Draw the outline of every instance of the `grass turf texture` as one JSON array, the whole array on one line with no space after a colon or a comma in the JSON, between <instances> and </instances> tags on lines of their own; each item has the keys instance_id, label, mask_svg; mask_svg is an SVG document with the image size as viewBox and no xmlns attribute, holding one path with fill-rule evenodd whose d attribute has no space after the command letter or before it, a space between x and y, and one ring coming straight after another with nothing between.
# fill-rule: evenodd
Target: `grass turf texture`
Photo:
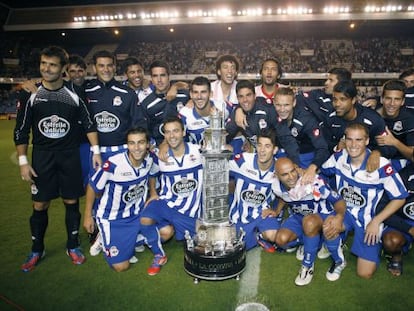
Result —
<instances>
[{"instance_id":1,"label":"grass turf texture","mask_svg":"<svg viewBox=\"0 0 414 311\"><path fill-rule=\"evenodd\" d=\"M315 273L312 283L304 288L293 285L301 263L295 259L295 254L268 254L259 249L260 263L260 272L257 294L242 296L238 295L242 282L231 279L223 281L202 281L195 286L192 278L183 270L183 253L182 244L175 241L168 242L165 247L169 260L157 276L148 276L145 271L153 259L149 250L136 254L140 261L125 273L116 273L109 268L101 256L92 257L87 254L88 246L86 231L81 229L82 245L87 255L86 264L79 266L73 265L65 253L66 233L64 223L64 208L60 200L53 201L49 213L49 225L46 235L46 257L33 272L27 273L20 272L20 267L31 246L28 220L31 214L31 205L28 185L20 179L18 167L14 159L14 146L12 140L13 121L0 121L0 176L1 180L0 199L0 227L1 233L0 244L2 252L0 263L0 310L164 310L234 310L242 302L259 302L273 310L410 310L414 304L414 295L410 294L414 283L414 256L412 252L404 258L404 274L399 278L391 276L386 270L384 258L372 280L364 280L356 277L356 258L345 250L348 265L337 282L326 281L325 274L330 265L330 260L316 260ZM241 275L242 279L248 277L247 273Z\"/></svg>"}]
</instances>

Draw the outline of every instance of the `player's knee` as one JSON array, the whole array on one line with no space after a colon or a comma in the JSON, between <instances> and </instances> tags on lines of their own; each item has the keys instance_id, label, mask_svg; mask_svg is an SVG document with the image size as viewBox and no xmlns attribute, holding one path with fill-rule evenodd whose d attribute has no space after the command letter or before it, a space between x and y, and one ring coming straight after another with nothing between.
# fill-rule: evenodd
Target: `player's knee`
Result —
<instances>
[{"instance_id":1,"label":"player's knee","mask_svg":"<svg viewBox=\"0 0 414 311\"><path fill-rule=\"evenodd\" d=\"M313 236L317 234L321 231L322 227L322 222L321 218L317 215L309 215L304 218L302 223L304 234L307 236Z\"/></svg>"},{"instance_id":2,"label":"player's knee","mask_svg":"<svg viewBox=\"0 0 414 311\"><path fill-rule=\"evenodd\" d=\"M386 251L391 252L395 252L400 251L402 247L405 243L405 239L403 235L400 233L396 231L392 231L384 234L382 239L383 241L383 246Z\"/></svg>"},{"instance_id":3,"label":"player's knee","mask_svg":"<svg viewBox=\"0 0 414 311\"><path fill-rule=\"evenodd\" d=\"M357 274L358 276L364 279L371 279L375 272L375 270L373 271L365 271L367 270L359 271L358 269Z\"/></svg>"},{"instance_id":4,"label":"player's knee","mask_svg":"<svg viewBox=\"0 0 414 311\"><path fill-rule=\"evenodd\" d=\"M168 225L163 227L159 230L159 231L162 242L165 242L172 238L175 232L174 227L172 225Z\"/></svg>"},{"instance_id":5,"label":"player's knee","mask_svg":"<svg viewBox=\"0 0 414 311\"><path fill-rule=\"evenodd\" d=\"M33 202L33 209L37 211L44 211L48 209L50 205L50 201L44 202L35 202L37 201Z\"/></svg>"},{"instance_id":6,"label":"player's knee","mask_svg":"<svg viewBox=\"0 0 414 311\"><path fill-rule=\"evenodd\" d=\"M130 261L125 261L120 263L114 264L112 266L113 270L117 272L122 272L128 270L130 265L129 262Z\"/></svg>"},{"instance_id":7,"label":"player's knee","mask_svg":"<svg viewBox=\"0 0 414 311\"><path fill-rule=\"evenodd\" d=\"M287 233L282 231L278 231L277 235L276 233L276 239L275 237L276 243L277 245L282 246L286 245L290 240L290 235Z\"/></svg>"}]
</instances>

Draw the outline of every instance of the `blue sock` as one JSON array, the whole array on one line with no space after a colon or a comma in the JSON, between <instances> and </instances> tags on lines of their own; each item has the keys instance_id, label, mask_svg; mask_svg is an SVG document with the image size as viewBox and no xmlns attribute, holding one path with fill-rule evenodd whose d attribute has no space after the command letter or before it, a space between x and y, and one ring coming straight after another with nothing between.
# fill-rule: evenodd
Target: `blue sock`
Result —
<instances>
[{"instance_id":1,"label":"blue sock","mask_svg":"<svg viewBox=\"0 0 414 311\"><path fill-rule=\"evenodd\" d=\"M141 231L145 238L148 246L151 250L154 255L160 255L165 256L165 253L162 247L161 238L158 229L156 225L142 225L141 223Z\"/></svg>"},{"instance_id":2,"label":"blue sock","mask_svg":"<svg viewBox=\"0 0 414 311\"><path fill-rule=\"evenodd\" d=\"M292 248L297 246L301 243L299 238L296 239L285 244L282 248L285 249Z\"/></svg>"},{"instance_id":3,"label":"blue sock","mask_svg":"<svg viewBox=\"0 0 414 311\"><path fill-rule=\"evenodd\" d=\"M320 240L320 236L318 233L317 235L313 237L309 237L305 235L303 236L304 246L304 258L302 262L303 265L307 267L311 267L313 265L318 249Z\"/></svg>"},{"instance_id":4,"label":"blue sock","mask_svg":"<svg viewBox=\"0 0 414 311\"><path fill-rule=\"evenodd\" d=\"M332 258L335 263L339 263L344 261L344 257L343 252L341 245L342 240L340 235L334 239L330 240L325 239L325 244L330 253Z\"/></svg>"}]
</instances>

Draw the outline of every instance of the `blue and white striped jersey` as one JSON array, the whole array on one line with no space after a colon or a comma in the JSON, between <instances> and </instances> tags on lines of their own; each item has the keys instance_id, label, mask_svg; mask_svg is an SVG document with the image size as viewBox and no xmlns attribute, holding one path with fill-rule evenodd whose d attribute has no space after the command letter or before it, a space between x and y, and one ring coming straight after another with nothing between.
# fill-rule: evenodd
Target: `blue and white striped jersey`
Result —
<instances>
[{"instance_id":1,"label":"blue and white striped jersey","mask_svg":"<svg viewBox=\"0 0 414 311\"><path fill-rule=\"evenodd\" d=\"M194 218L199 218L201 215L203 172L202 160L198 145L189 143L185 143L185 154L180 158L175 158L170 148L168 152L169 156L166 162L155 159L159 167L160 175L160 189L159 198L165 200L168 206L176 210L182 214Z\"/></svg>"},{"instance_id":2,"label":"blue and white striped jersey","mask_svg":"<svg viewBox=\"0 0 414 311\"><path fill-rule=\"evenodd\" d=\"M195 144L201 145L204 138L204 133L205 129L209 127L210 121L209 116L205 117L201 116L194 107L192 108L185 106L179 111L179 116L182 120L185 126L188 142ZM211 108L213 105L211 102Z\"/></svg>"},{"instance_id":3,"label":"blue and white striped jersey","mask_svg":"<svg viewBox=\"0 0 414 311\"><path fill-rule=\"evenodd\" d=\"M229 161L230 176L235 182L235 187L233 199L230 205L229 218L234 223L248 223L261 216L263 209L267 209L275 198L272 191L272 184L275 180L274 173L274 162L268 171L261 171L258 166L257 158L257 154L249 153L237 154L233 159Z\"/></svg>"},{"instance_id":4,"label":"blue and white striped jersey","mask_svg":"<svg viewBox=\"0 0 414 311\"><path fill-rule=\"evenodd\" d=\"M299 179L295 188L289 190L281 183L279 179L274 183L272 189L277 197L281 198L283 200L288 204L290 214L299 214L304 216L317 213L324 214L330 214L334 209L334 204L338 201L342 199L338 193L334 191L317 175L313 183L308 185L300 185L300 179Z\"/></svg>"},{"instance_id":5,"label":"blue and white striped jersey","mask_svg":"<svg viewBox=\"0 0 414 311\"><path fill-rule=\"evenodd\" d=\"M114 220L126 218L139 214L143 208L147 197L148 189L148 181L149 177L157 176L158 171L158 167L153 164L153 159L151 155L147 155L139 168L134 168L131 163L128 157L128 152L122 152L109 158L99 170L91 177L90 184L96 192L104 192L99 202L98 208L96 213L96 217L109 220Z\"/></svg>"},{"instance_id":6,"label":"blue and white striped jersey","mask_svg":"<svg viewBox=\"0 0 414 311\"><path fill-rule=\"evenodd\" d=\"M365 158L360 168L356 168L351 165L349 156L345 149L334 154L322 165L321 172L328 176L335 176L335 181L338 192L343 197L346 202L348 210L357 221L358 226L365 228L376 214L376 206L385 192L390 200L407 198L408 194L400 176L393 168L390 162L386 158L380 157L380 168L372 173L366 172L366 166L367 160L371 152L368 150Z\"/></svg>"}]
</instances>

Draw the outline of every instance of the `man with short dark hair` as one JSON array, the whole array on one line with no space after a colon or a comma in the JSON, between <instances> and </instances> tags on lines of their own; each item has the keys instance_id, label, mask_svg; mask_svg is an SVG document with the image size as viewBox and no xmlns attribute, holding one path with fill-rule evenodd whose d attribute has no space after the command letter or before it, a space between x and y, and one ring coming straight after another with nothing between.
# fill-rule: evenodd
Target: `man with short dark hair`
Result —
<instances>
[{"instance_id":1,"label":"man with short dark hair","mask_svg":"<svg viewBox=\"0 0 414 311\"><path fill-rule=\"evenodd\" d=\"M142 63L138 59L134 57L128 57L123 61L122 66L122 72L127 76L127 80L123 83L133 89L137 95L138 99L138 105L144 100L146 96L152 92L152 89L148 86L148 82L144 78L144 67Z\"/></svg>"},{"instance_id":2,"label":"man with short dark hair","mask_svg":"<svg viewBox=\"0 0 414 311\"><path fill-rule=\"evenodd\" d=\"M79 209L79 197L84 194L82 180L79 147L81 134L79 126L80 121L88 137L90 143L94 149L99 150L98 137L95 124L82 100L63 79L63 74L66 69L68 58L66 51L59 47L51 46L41 51L40 62L40 72L42 76L42 81L36 92L31 94L23 92L19 100L14 139L16 147L22 179L30 183L33 203L33 213L30 219L30 223L32 238L32 251L21 268L25 273L33 270L45 254L44 238L48 223L48 209L50 205L50 201L61 196L66 209L65 219L67 235L67 253L73 263L78 265L84 263L86 259L79 247L79 228L81 216ZM32 132L33 153L31 166L28 161L27 154L30 132ZM100 152L96 152L93 157L94 166L101 164Z\"/></svg>"},{"instance_id":3,"label":"man with short dark hair","mask_svg":"<svg viewBox=\"0 0 414 311\"><path fill-rule=\"evenodd\" d=\"M165 61L157 60L151 64L149 69L154 90L141 103L143 114L147 122L149 131L151 138L155 140L156 145L160 145L164 139L161 129L164 120L170 116L177 116L179 110L189 101L188 87L187 83L179 82L171 85L170 78L170 67ZM173 99L170 99L166 94L171 92L175 94Z\"/></svg>"},{"instance_id":4,"label":"man with short dark hair","mask_svg":"<svg viewBox=\"0 0 414 311\"><path fill-rule=\"evenodd\" d=\"M304 92L297 95L297 101L298 107L302 107L312 112L320 123L326 123L328 117L334 110L332 102L332 96L334 87L338 82L347 81L351 80L351 72L347 69L338 67L334 67L328 71L327 78L324 84L324 89L315 89L308 92Z\"/></svg>"},{"instance_id":5,"label":"man with short dark hair","mask_svg":"<svg viewBox=\"0 0 414 311\"><path fill-rule=\"evenodd\" d=\"M240 80L237 84L236 90L239 103L239 106L231 115L225 126L228 133L226 138L229 143L240 132L246 139L253 149L256 147L257 141L257 137L263 129L274 128L276 131L277 138L280 145L279 148L283 148L288 155L295 163L299 164L299 147L294 137L291 135L290 130L285 120L281 120L277 116L275 108L273 105L268 105L262 97L255 97L255 88L253 82L246 80ZM235 116L238 111L242 111L245 115L248 126L242 128L237 125L235 120ZM235 153L240 153L240 151L235 151Z\"/></svg>"},{"instance_id":6,"label":"man with short dark hair","mask_svg":"<svg viewBox=\"0 0 414 311\"><path fill-rule=\"evenodd\" d=\"M175 234L177 240L184 240L185 231L189 232L191 236L195 235L196 220L201 216L201 201L203 178L203 170L201 154L199 150L199 146L191 143L186 143L184 140L185 132L183 122L177 117L169 117L164 120L162 129L168 149L166 161L159 161L155 157L155 163L159 165L160 175L160 187L159 194L150 198L147 206L142 213L140 222L142 233L145 237L147 243L154 255L154 260L146 272L150 275L155 275L159 273L162 266L166 264L167 258L163 249L161 242L170 239ZM174 226L168 235L161 236L160 231L170 225Z\"/></svg>"}]
</instances>

